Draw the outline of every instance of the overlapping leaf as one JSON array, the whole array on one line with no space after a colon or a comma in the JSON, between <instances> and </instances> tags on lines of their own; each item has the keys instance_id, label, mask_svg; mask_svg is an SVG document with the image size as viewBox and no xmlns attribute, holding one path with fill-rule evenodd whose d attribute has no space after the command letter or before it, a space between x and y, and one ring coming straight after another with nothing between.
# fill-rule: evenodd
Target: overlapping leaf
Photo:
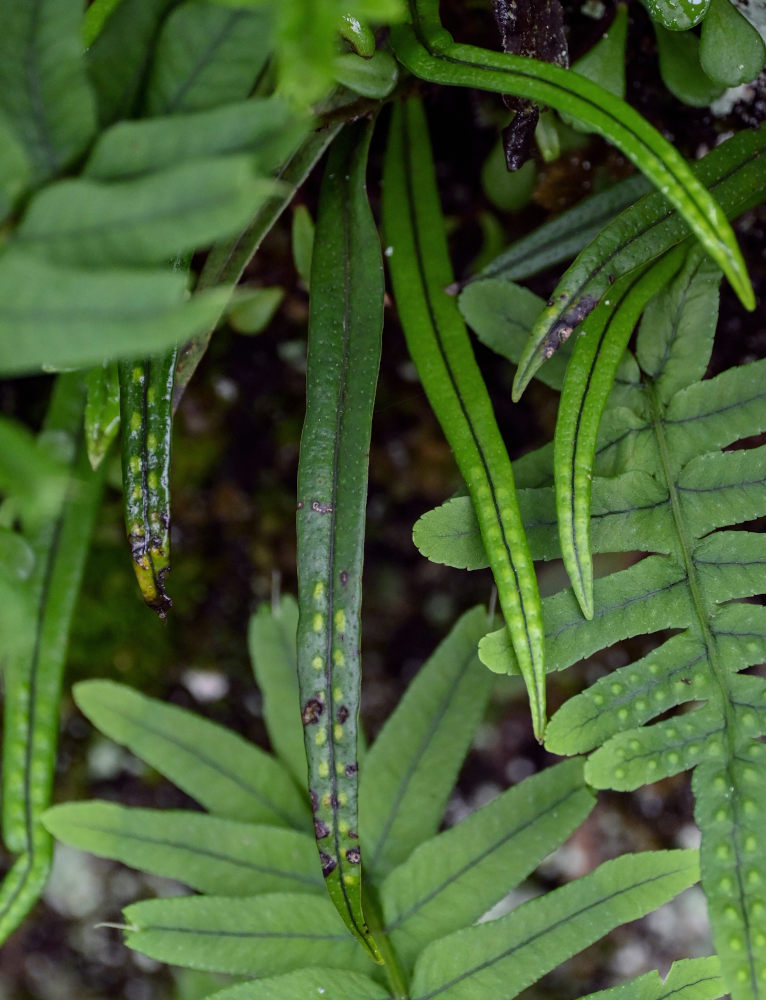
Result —
<instances>
[{"instance_id":1,"label":"overlapping leaf","mask_svg":"<svg viewBox=\"0 0 766 1000\"><path fill-rule=\"evenodd\" d=\"M593 785L626 790L697 765L694 783L702 842L702 877L727 984L735 997L759 997L764 967L765 916L750 889L766 877L766 866L756 846L766 810L764 746L757 739L766 732L766 683L740 672L766 659L766 615L762 606L743 602L766 591L764 535L752 530L727 530L766 514L766 450L761 446L728 450L730 445L766 430L765 362L754 362L705 380L716 310L715 282L700 265L687 267L647 310L637 341L637 360L628 356L602 422L596 454L591 531L592 550L655 553L594 583L594 619L584 620L571 590L565 590L543 601L548 669L559 670L625 637L671 629L676 633L648 655L606 676L561 708L548 725L547 746L558 753L593 752L585 772ZM424 550L444 555L450 535L460 534L464 564L481 565L470 506L460 497L419 527ZM557 556L554 503L546 485L520 497L533 553L544 559ZM492 669L513 669L509 645L500 631L484 640L479 653ZM533 474L545 464L533 458L519 465Z\"/></svg>"}]
</instances>

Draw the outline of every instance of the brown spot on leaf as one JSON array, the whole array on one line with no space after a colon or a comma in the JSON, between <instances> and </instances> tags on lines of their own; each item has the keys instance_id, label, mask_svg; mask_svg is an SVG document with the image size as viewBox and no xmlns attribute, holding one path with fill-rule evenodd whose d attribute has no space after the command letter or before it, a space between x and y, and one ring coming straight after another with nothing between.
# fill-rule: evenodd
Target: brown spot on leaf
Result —
<instances>
[{"instance_id":1,"label":"brown spot on leaf","mask_svg":"<svg viewBox=\"0 0 766 1000\"><path fill-rule=\"evenodd\" d=\"M324 821L316 817L314 819L314 826L315 836L317 840L327 837L330 833L330 828Z\"/></svg>"},{"instance_id":2,"label":"brown spot on leaf","mask_svg":"<svg viewBox=\"0 0 766 1000\"><path fill-rule=\"evenodd\" d=\"M340 574L340 581L344 588L347 584L349 579L349 575L347 571L343 570Z\"/></svg>"},{"instance_id":3,"label":"brown spot on leaf","mask_svg":"<svg viewBox=\"0 0 766 1000\"><path fill-rule=\"evenodd\" d=\"M345 854L348 861L353 864L359 864L361 861L361 853L360 848L354 847L346 850Z\"/></svg>"},{"instance_id":4,"label":"brown spot on leaf","mask_svg":"<svg viewBox=\"0 0 766 1000\"><path fill-rule=\"evenodd\" d=\"M316 812L319 807L319 799L317 794L314 790L310 790L309 793L312 810L312 812Z\"/></svg>"},{"instance_id":5,"label":"brown spot on leaf","mask_svg":"<svg viewBox=\"0 0 766 1000\"><path fill-rule=\"evenodd\" d=\"M347 706L341 705L337 712L337 721L342 724L349 718L350 712Z\"/></svg>"},{"instance_id":6,"label":"brown spot on leaf","mask_svg":"<svg viewBox=\"0 0 766 1000\"><path fill-rule=\"evenodd\" d=\"M348 833L348 837L354 839L358 839L358 833L354 830L349 830Z\"/></svg>"},{"instance_id":7,"label":"brown spot on leaf","mask_svg":"<svg viewBox=\"0 0 766 1000\"><path fill-rule=\"evenodd\" d=\"M311 698L303 706L301 714L302 722L304 726L311 724L317 723L324 710L324 703L318 698Z\"/></svg>"},{"instance_id":8,"label":"brown spot on leaf","mask_svg":"<svg viewBox=\"0 0 766 1000\"><path fill-rule=\"evenodd\" d=\"M311 504L311 510L317 513L324 514L331 513L333 509L332 505L328 504L324 504L317 500L314 500Z\"/></svg>"},{"instance_id":9,"label":"brown spot on leaf","mask_svg":"<svg viewBox=\"0 0 766 1000\"><path fill-rule=\"evenodd\" d=\"M346 765L345 769L345 773L347 777L351 777L357 773L358 769L358 763L354 762L354 763Z\"/></svg>"},{"instance_id":10,"label":"brown spot on leaf","mask_svg":"<svg viewBox=\"0 0 766 1000\"><path fill-rule=\"evenodd\" d=\"M322 868L322 874L326 879L337 868L337 859L323 852L320 852L320 860Z\"/></svg>"}]
</instances>

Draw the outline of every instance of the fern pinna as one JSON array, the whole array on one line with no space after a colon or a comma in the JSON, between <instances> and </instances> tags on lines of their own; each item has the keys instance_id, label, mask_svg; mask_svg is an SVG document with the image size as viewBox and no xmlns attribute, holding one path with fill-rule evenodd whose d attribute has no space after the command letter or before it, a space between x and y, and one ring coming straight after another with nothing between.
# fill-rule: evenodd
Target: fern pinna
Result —
<instances>
[{"instance_id":1,"label":"fern pinna","mask_svg":"<svg viewBox=\"0 0 766 1000\"><path fill-rule=\"evenodd\" d=\"M731 529L766 514L766 447L726 448L766 429L765 359L706 378L718 309L718 271L694 250L675 278L648 306L638 332L635 355L626 352L600 428L592 488L591 540L594 552L649 553L626 567L594 581L594 619L584 619L571 588L543 600L548 671L562 670L623 638L674 630L650 654L607 675L559 709L547 727L546 747L561 754L589 753L586 778L595 787L628 790L693 767L697 820L702 833L702 873L715 940L734 997L762 997L766 980L766 912L759 889L766 883L766 860L758 843L766 811L766 749L757 739L766 732L766 685L761 677L740 673L766 659L766 608L748 600L766 591L766 537L754 530ZM414 530L416 543L431 559L473 569L487 564L469 498L458 497L423 517ZM550 445L516 463L521 508L534 558L559 558L554 492L550 482ZM490 305L481 285L469 286L461 297L462 312L486 342L497 344L496 326L532 293L506 282L493 287ZM503 672L516 670L511 649L503 629L484 638L479 653L489 668ZM505 352L517 362L527 329L519 325ZM562 365L545 378L560 387Z\"/></svg>"}]
</instances>

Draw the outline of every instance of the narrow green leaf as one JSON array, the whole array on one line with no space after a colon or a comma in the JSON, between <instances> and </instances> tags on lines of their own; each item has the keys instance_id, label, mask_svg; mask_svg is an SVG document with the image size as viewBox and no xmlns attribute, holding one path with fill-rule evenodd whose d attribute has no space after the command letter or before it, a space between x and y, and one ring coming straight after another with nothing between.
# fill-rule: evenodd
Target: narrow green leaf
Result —
<instances>
[{"instance_id":1,"label":"narrow green leaf","mask_svg":"<svg viewBox=\"0 0 766 1000\"><path fill-rule=\"evenodd\" d=\"M586 818L594 804L593 796L584 786L581 761L568 761L523 781L445 832L419 846L408 859L388 876L380 889L386 931L400 957L411 964L426 944L474 922L518 884Z\"/></svg>"},{"instance_id":2,"label":"narrow green leaf","mask_svg":"<svg viewBox=\"0 0 766 1000\"><path fill-rule=\"evenodd\" d=\"M146 901L131 905L123 911L127 926L125 940L128 946L154 959L186 967L239 975L270 976L314 964L338 968L365 971L371 967L368 955L346 928L328 898L304 894L281 893L242 898L203 896Z\"/></svg>"},{"instance_id":3,"label":"narrow green leaf","mask_svg":"<svg viewBox=\"0 0 766 1000\"><path fill-rule=\"evenodd\" d=\"M91 681L78 683L74 689L75 698L82 711L103 733L126 747L180 787L215 815L244 821L294 827L300 830L307 829L307 807L289 777L277 761L236 734L189 711L148 698L126 687L107 681Z\"/></svg>"},{"instance_id":4,"label":"narrow green leaf","mask_svg":"<svg viewBox=\"0 0 766 1000\"><path fill-rule=\"evenodd\" d=\"M96 180L116 180L170 168L192 160L200 160L225 154L249 153L254 169L264 173L277 169L299 144L305 132L305 122L276 97L228 103L211 109L134 121L123 121L102 132L95 144L84 167L85 175Z\"/></svg>"},{"instance_id":5,"label":"narrow green leaf","mask_svg":"<svg viewBox=\"0 0 766 1000\"><path fill-rule=\"evenodd\" d=\"M561 591L546 600L543 605L548 671L564 669L572 663L622 639L667 628L681 628L689 625L694 613L684 570L672 561L658 555L644 559L628 569L594 581L594 617L590 620L584 618L571 590ZM479 657L489 669L499 673L519 673L505 630L501 629L486 636L479 644Z\"/></svg>"},{"instance_id":6,"label":"narrow green leaf","mask_svg":"<svg viewBox=\"0 0 766 1000\"><path fill-rule=\"evenodd\" d=\"M658 258L690 235L687 221L678 213L668 211L667 205L660 191L647 195L605 227L577 258L558 284L547 307L538 319L517 371L513 393L516 400L544 360L555 352L621 276ZM726 215L733 217L761 202L766 192L763 164L766 153L766 127L756 130L743 130L691 167L698 180L713 192Z\"/></svg>"},{"instance_id":7,"label":"narrow green leaf","mask_svg":"<svg viewBox=\"0 0 766 1000\"><path fill-rule=\"evenodd\" d=\"M264 719L271 744L276 754L289 770L301 788L306 784L306 759L300 715L296 641L298 618L298 605L292 597L285 595L274 608L263 603L249 621L248 645L255 678L262 693Z\"/></svg>"},{"instance_id":8,"label":"narrow green leaf","mask_svg":"<svg viewBox=\"0 0 766 1000\"><path fill-rule=\"evenodd\" d=\"M86 378L85 433L88 457L94 471L100 465L117 433L120 420L120 397L117 367L114 362L104 362L87 373Z\"/></svg>"},{"instance_id":9,"label":"narrow green leaf","mask_svg":"<svg viewBox=\"0 0 766 1000\"><path fill-rule=\"evenodd\" d=\"M211 291L187 301L185 277L166 271L115 269L102 272L55 266L14 249L0 255L0 372L6 374L99 364L107 357L133 356L161 349L212 327L223 309L229 293Z\"/></svg>"},{"instance_id":10,"label":"narrow green leaf","mask_svg":"<svg viewBox=\"0 0 766 1000\"><path fill-rule=\"evenodd\" d=\"M727 991L720 975L720 962L716 956L706 958L686 959L674 962L664 981L653 971L609 989L590 994L579 1000L672 1000L715 1000Z\"/></svg>"},{"instance_id":11,"label":"narrow green leaf","mask_svg":"<svg viewBox=\"0 0 766 1000\"><path fill-rule=\"evenodd\" d=\"M486 628L486 609L477 607L463 615L420 671L373 744L363 763L360 784L360 810L366 821L362 833L366 862L377 875L385 874L408 857L418 844L434 836L443 817L445 807L459 770L486 707L493 680L478 664L475 645Z\"/></svg>"},{"instance_id":12,"label":"narrow green leaf","mask_svg":"<svg viewBox=\"0 0 766 1000\"><path fill-rule=\"evenodd\" d=\"M519 513L511 464L494 416L492 405L455 300L443 291L453 281L424 113L420 104L414 100L395 108L386 156L383 213L384 228L390 251L388 257L397 305L409 348L425 390L449 442L473 500L511 638L527 688L535 734L541 739L545 724L545 693L540 603L534 571Z\"/></svg>"},{"instance_id":13,"label":"narrow green leaf","mask_svg":"<svg viewBox=\"0 0 766 1000\"><path fill-rule=\"evenodd\" d=\"M90 265L100 268L113 264L160 264L180 254L204 246L237 230L251 214L255 205L262 204L274 191L273 181L254 175L250 158L243 156L194 161L131 180L104 183L83 179L66 180L48 187L33 198L17 231L16 246L62 265Z\"/></svg>"},{"instance_id":14,"label":"narrow green leaf","mask_svg":"<svg viewBox=\"0 0 766 1000\"><path fill-rule=\"evenodd\" d=\"M589 197L515 242L475 276L465 281L465 286L501 278L509 282L523 279L571 258L584 247L617 215L634 203L651 188L649 181L640 174L618 183L604 191Z\"/></svg>"},{"instance_id":15,"label":"narrow green leaf","mask_svg":"<svg viewBox=\"0 0 766 1000\"><path fill-rule=\"evenodd\" d=\"M2 35L0 39L0 108L22 141L33 169L33 180L38 183L63 171L82 153L92 139L96 127L94 98L86 77L82 51L81 30L82 0L27 0L4 5Z\"/></svg>"},{"instance_id":16,"label":"narrow green leaf","mask_svg":"<svg viewBox=\"0 0 766 1000\"><path fill-rule=\"evenodd\" d=\"M100 856L117 860L138 869L178 881L203 893L216 893L234 897L282 891L307 892L314 890L323 891L322 877L316 870L314 847L310 835L283 828L244 823L188 811L127 808L108 802L92 801L56 806L45 813L43 820L46 829L60 841Z\"/></svg>"},{"instance_id":17,"label":"narrow green leaf","mask_svg":"<svg viewBox=\"0 0 766 1000\"><path fill-rule=\"evenodd\" d=\"M676 149L631 108L591 81L552 64L454 43L439 21L438 0L413 0L414 26L394 26L391 38L397 56L413 74L436 83L472 87L529 98L571 115L609 140L647 175L684 219L708 252L722 269L745 306L751 309L755 306L754 296L740 251L724 213L705 187L692 173Z\"/></svg>"},{"instance_id":18,"label":"narrow green leaf","mask_svg":"<svg viewBox=\"0 0 766 1000\"><path fill-rule=\"evenodd\" d=\"M559 532L564 563L578 601L586 618L593 618L593 573L590 546L590 513L591 485L599 426L619 362L641 312L651 298L667 284L682 262L683 250L679 247L646 269L638 269L618 281L609 294L587 319L577 340L567 370L559 406L554 444L554 471Z\"/></svg>"},{"instance_id":19,"label":"narrow green leaf","mask_svg":"<svg viewBox=\"0 0 766 1000\"><path fill-rule=\"evenodd\" d=\"M149 115L164 115L215 107L232 101L243 100L249 96L267 58L271 42L271 11L268 5L230 10L202 0L187 0L174 9L166 19L157 40L145 98L146 110Z\"/></svg>"},{"instance_id":20,"label":"narrow green leaf","mask_svg":"<svg viewBox=\"0 0 766 1000\"><path fill-rule=\"evenodd\" d=\"M4 940L18 925L42 892L50 865L52 840L41 824L41 815L50 803L54 773L59 722L59 704L68 635L104 477L93 473L88 464L82 432L83 387L77 375L68 375L58 379L43 432L69 442L69 478L57 509L36 526L30 543L36 560L29 580L25 582L30 598L29 615L13 623L20 645L11 644L4 665L4 716L2 814L3 837L7 849L20 856L7 874L0 891L0 940Z\"/></svg>"},{"instance_id":21,"label":"narrow green leaf","mask_svg":"<svg viewBox=\"0 0 766 1000\"><path fill-rule=\"evenodd\" d=\"M666 851L629 855L607 862L590 874L546 895L523 904L504 917L459 931L429 945L417 960L411 991L414 1000L474 1000L478 996L501 996L510 1000L553 968L622 923L634 920L672 898L697 880L699 873L696 851Z\"/></svg>"},{"instance_id":22,"label":"narrow green leaf","mask_svg":"<svg viewBox=\"0 0 766 1000\"><path fill-rule=\"evenodd\" d=\"M335 1000L389 1000L389 993L383 987L364 976L352 971L310 967L276 977L243 983L215 993L207 1000L317 1000L317 996L326 996Z\"/></svg>"},{"instance_id":23,"label":"narrow green leaf","mask_svg":"<svg viewBox=\"0 0 766 1000\"><path fill-rule=\"evenodd\" d=\"M312 266L307 379L307 402L298 469L297 561L299 586L298 675L309 785L319 857L330 897L346 924L378 961L379 955L362 913L360 831L357 807L358 760L357 733L361 676L360 645L363 552L370 434L381 347L384 282L379 240L366 193L365 178L371 127L367 122L345 129L332 148L322 185Z\"/></svg>"}]
</instances>

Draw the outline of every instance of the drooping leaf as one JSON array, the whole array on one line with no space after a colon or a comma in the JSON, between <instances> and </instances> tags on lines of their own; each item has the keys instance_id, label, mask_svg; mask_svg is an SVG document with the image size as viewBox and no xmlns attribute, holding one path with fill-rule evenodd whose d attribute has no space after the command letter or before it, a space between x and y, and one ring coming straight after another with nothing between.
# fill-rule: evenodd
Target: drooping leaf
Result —
<instances>
[{"instance_id":1,"label":"drooping leaf","mask_svg":"<svg viewBox=\"0 0 766 1000\"><path fill-rule=\"evenodd\" d=\"M274 191L274 182L254 174L249 157L235 156L194 161L134 179L104 183L81 178L62 181L43 190L31 202L17 230L16 247L61 265L89 265L98 269L111 265L159 264L235 232Z\"/></svg>"},{"instance_id":2,"label":"drooping leaf","mask_svg":"<svg viewBox=\"0 0 766 1000\"><path fill-rule=\"evenodd\" d=\"M366 192L367 153L372 132L369 122L346 128L333 145L322 184L311 275L306 411L298 467L297 553L299 604L297 665L308 779L319 858L330 898L348 927L377 960L380 954L366 924L362 906L362 854L359 841L357 732L361 678L360 648L362 577L370 435L381 348L384 284L381 248Z\"/></svg>"},{"instance_id":3,"label":"drooping leaf","mask_svg":"<svg viewBox=\"0 0 766 1000\"><path fill-rule=\"evenodd\" d=\"M536 323L516 373L513 393L516 400L544 360L552 355L606 294L621 276L656 259L689 236L689 228L681 216L668 210L664 199L658 191L647 195L605 227L580 254L561 279ZM725 212L732 218L761 202L766 192L764 161L766 154L766 126L759 129L741 131L694 165L694 173L715 195Z\"/></svg>"},{"instance_id":4,"label":"drooping leaf","mask_svg":"<svg viewBox=\"0 0 766 1000\"><path fill-rule=\"evenodd\" d=\"M229 9L201 0L187 0L175 8L165 20L154 48L152 66L146 90L145 107L148 115L164 115L213 108L232 101L243 100L249 96L268 56L271 39L271 8L267 4Z\"/></svg>"},{"instance_id":5,"label":"drooping leaf","mask_svg":"<svg viewBox=\"0 0 766 1000\"><path fill-rule=\"evenodd\" d=\"M115 860L150 873L173 879L201 892L235 896L249 896L258 893L323 891L323 880L316 870L313 840L308 834L273 826L256 825L188 811L128 808L108 802L91 801L57 806L45 812L43 822L48 831L60 841L82 850Z\"/></svg>"},{"instance_id":6,"label":"drooping leaf","mask_svg":"<svg viewBox=\"0 0 766 1000\"><path fill-rule=\"evenodd\" d=\"M0 371L5 374L101 364L105 357L133 356L158 350L188 338L214 325L224 308L229 293L211 291L187 301L186 278L167 270L158 271L115 269L100 272L50 264L13 248L0 256Z\"/></svg>"},{"instance_id":7,"label":"drooping leaf","mask_svg":"<svg viewBox=\"0 0 766 1000\"><path fill-rule=\"evenodd\" d=\"M740 252L724 213L705 187L692 173L676 149L668 143L635 111L592 82L558 66L522 57L456 44L439 20L438 0L412 0L413 26L394 26L391 37L396 56L415 75L435 83L473 87L529 98L571 115L612 142L647 175L682 217L725 274L747 308L754 308L754 297Z\"/></svg>"},{"instance_id":8,"label":"drooping leaf","mask_svg":"<svg viewBox=\"0 0 766 1000\"><path fill-rule=\"evenodd\" d=\"M32 180L38 183L61 172L83 152L92 138L96 127L95 102L86 76L81 36L82 5L80 0L28 0L4 5L2 33L0 37L0 109L22 142L32 168Z\"/></svg>"},{"instance_id":9,"label":"drooping leaf","mask_svg":"<svg viewBox=\"0 0 766 1000\"><path fill-rule=\"evenodd\" d=\"M276 760L236 734L181 708L148 698L126 687L107 681L91 681L78 683L73 690L77 704L90 720L106 735L125 746L184 790L214 815L244 821L294 827L302 831L308 828L307 805L282 767Z\"/></svg>"},{"instance_id":10,"label":"drooping leaf","mask_svg":"<svg viewBox=\"0 0 766 1000\"><path fill-rule=\"evenodd\" d=\"M127 925L125 940L128 946L155 959L187 967L240 975L269 976L312 965L364 971L370 968L370 960L365 950L346 928L328 897L292 893L277 893L244 898L202 896L145 901L127 907L123 912Z\"/></svg>"},{"instance_id":11,"label":"drooping leaf","mask_svg":"<svg viewBox=\"0 0 766 1000\"><path fill-rule=\"evenodd\" d=\"M118 123L101 133L90 154L84 168L85 175L96 180L117 180L166 169L193 160L201 160L225 154L248 153L256 170L265 173L277 169L299 144L305 131L305 122L289 110L278 98L254 99L229 103L211 109Z\"/></svg>"},{"instance_id":12,"label":"drooping leaf","mask_svg":"<svg viewBox=\"0 0 766 1000\"><path fill-rule=\"evenodd\" d=\"M171 523L170 470L172 428L172 401L177 349L174 345L167 351L147 357L119 362L122 480L125 529L134 571L144 602L163 620L173 603L165 589L165 579L170 569L170 527Z\"/></svg>"},{"instance_id":13,"label":"drooping leaf","mask_svg":"<svg viewBox=\"0 0 766 1000\"><path fill-rule=\"evenodd\" d=\"M476 656L476 643L486 628L486 610L476 607L462 616L419 673L365 757L360 778L360 810L366 821L362 832L366 863L378 875L385 874L408 857L417 845L435 834L441 821L450 791L486 706L492 681L481 669Z\"/></svg>"},{"instance_id":14,"label":"drooping leaf","mask_svg":"<svg viewBox=\"0 0 766 1000\"><path fill-rule=\"evenodd\" d=\"M523 669L535 734L541 739L546 724L543 652L538 588L518 508L511 462L499 431L489 395L456 303L444 290L453 280L424 113L416 99L394 109L384 171L383 221L386 241L389 245L388 261L398 309L409 349L428 399L447 437L476 509L509 635Z\"/></svg>"},{"instance_id":15,"label":"drooping leaf","mask_svg":"<svg viewBox=\"0 0 766 1000\"><path fill-rule=\"evenodd\" d=\"M683 248L676 248L647 268L639 268L625 276L613 286L609 299L605 299L586 320L574 347L566 373L559 406L554 444L554 475L559 532L564 563L583 614L589 619L593 614L593 573L590 546L590 514L591 486L598 430L619 362L644 307L672 278L683 258Z\"/></svg>"},{"instance_id":16,"label":"drooping leaf","mask_svg":"<svg viewBox=\"0 0 766 1000\"><path fill-rule=\"evenodd\" d=\"M529 778L461 821L458 825L419 846L404 863L395 869L380 886L385 926L398 955L411 966L424 945L472 923L513 889L587 817L595 802L584 786L581 761L568 761Z\"/></svg>"},{"instance_id":17,"label":"drooping leaf","mask_svg":"<svg viewBox=\"0 0 766 1000\"><path fill-rule=\"evenodd\" d=\"M59 493L59 505L33 526L29 540L35 558L29 578L21 583L27 602L16 609L24 613L13 623L13 641L8 644L4 666L4 713L2 811L3 840L8 851L18 856L0 887L0 941L4 941L24 917L42 892L51 865L52 839L41 823L41 815L50 803L54 773L59 722L59 703L69 630L104 477L92 472L88 463L82 431L83 387L77 375L66 375L58 380L42 433L56 436L69 454L67 487Z\"/></svg>"},{"instance_id":18,"label":"drooping leaf","mask_svg":"<svg viewBox=\"0 0 766 1000\"><path fill-rule=\"evenodd\" d=\"M263 603L249 621L248 645L255 678L262 693L264 719L271 744L276 754L289 770L301 788L306 782L306 761L300 712L297 666L296 636L298 621L298 607L294 599L286 594L274 608Z\"/></svg>"},{"instance_id":19,"label":"drooping leaf","mask_svg":"<svg viewBox=\"0 0 766 1000\"><path fill-rule=\"evenodd\" d=\"M389 992L380 985L354 971L310 967L283 975L239 984L216 993L207 1000L314 1000L323 996L337 1000L389 1000Z\"/></svg>"},{"instance_id":20,"label":"drooping leaf","mask_svg":"<svg viewBox=\"0 0 766 1000\"><path fill-rule=\"evenodd\" d=\"M633 920L657 907L694 883L698 877L697 852L669 851L627 855L605 863L593 872L543 896L523 904L504 917L458 931L427 946L417 961L410 994L416 1000L474 1000L479 996L501 997L510 1000L553 968L620 924Z\"/></svg>"}]
</instances>

